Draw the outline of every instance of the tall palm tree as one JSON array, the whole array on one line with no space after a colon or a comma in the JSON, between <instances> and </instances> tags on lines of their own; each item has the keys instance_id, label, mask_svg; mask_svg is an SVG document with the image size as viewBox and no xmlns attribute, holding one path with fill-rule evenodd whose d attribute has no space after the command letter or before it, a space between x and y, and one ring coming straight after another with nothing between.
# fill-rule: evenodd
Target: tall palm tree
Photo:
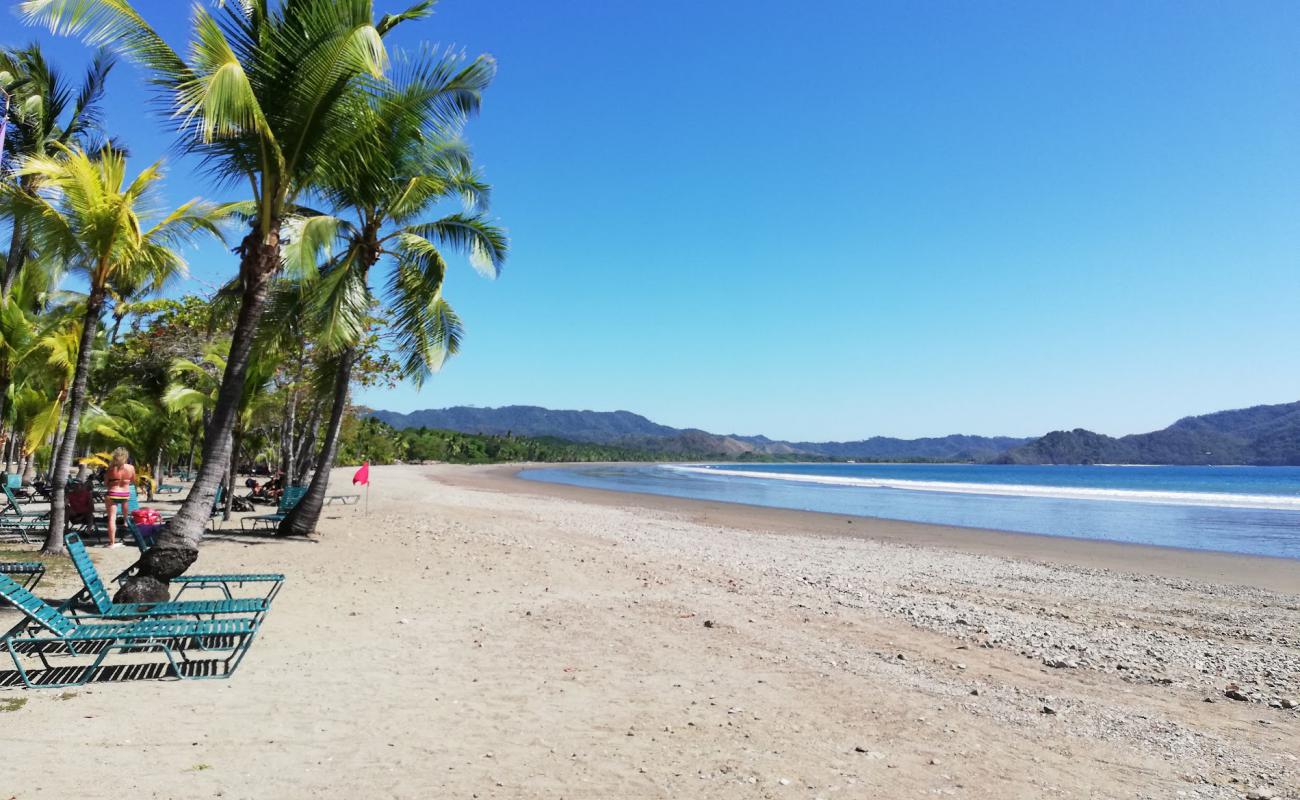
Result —
<instances>
[{"instance_id":1,"label":"tall palm tree","mask_svg":"<svg viewBox=\"0 0 1300 800\"><path fill-rule=\"evenodd\" d=\"M53 488L50 529L43 550L48 553L64 553L64 486L75 452L79 422L85 402L93 345L110 291L125 299L161 287L166 280L186 267L177 249L205 233L221 236L216 224L225 211L193 200L152 222L150 209L161 180L161 162L155 163L128 182L126 156L111 147L92 157L79 147L61 148L60 157L36 156L24 160L18 170L20 175L37 175L40 187L35 195L18 194L16 201L28 206L29 231L39 251L85 277L88 284L74 370L67 403L67 421L51 474Z\"/></svg>"},{"instance_id":2,"label":"tall palm tree","mask_svg":"<svg viewBox=\"0 0 1300 800\"><path fill-rule=\"evenodd\" d=\"M228 359L229 343L225 341L211 345L198 361L180 358L174 360L169 370L173 382L169 384L162 398L163 407L169 412L179 414L209 414L215 406L220 392L219 376L224 374ZM225 520L230 518L237 467L244 437L257 413L265 408L269 395L270 384L275 368L275 354L260 350L250 367L232 436L229 461L225 472L226 482Z\"/></svg>"},{"instance_id":3,"label":"tall palm tree","mask_svg":"<svg viewBox=\"0 0 1300 800\"><path fill-rule=\"evenodd\" d=\"M322 192L339 215L308 217L296 225L285 255L305 271L337 245L339 255L329 260L316 294L315 310L321 332L320 342L337 356L331 412L308 493L279 526L279 535L305 535L313 533L322 509L335 456L358 346L371 307L382 299L390 309L406 376L419 383L460 347L461 323L441 294L446 265L440 247L462 251L482 274L496 278L509 248L504 232L485 218L489 189L474 168L467 148L449 137L458 132L464 118L437 120L433 130L418 112L429 70L417 64L408 83L380 95L356 115L359 133L350 150L339 155L339 167ZM383 293L377 296L371 282L375 268L382 264L390 268ZM462 200L466 211L436 216L439 206L450 199Z\"/></svg>"},{"instance_id":4,"label":"tall palm tree","mask_svg":"<svg viewBox=\"0 0 1300 800\"><path fill-rule=\"evenodd\" d=\"M74 96L70 83L47 60L39 46L33 44L25 48L0 50L0 75L4 78L10 99L7 109L4 161L12 165L27 157L56 155L59 147L77 143L94 150L101 135L101 103L107 79L114 65L114 59L105 52L96 52ZM10 224L10 242L0 279L0 304L8 305L16 284L31 253L31 238L22 203L3 203L0 213ZM0 349L0 419L3 419L14 362ZM7 177L18 194L30 196L36 191L39 176L30 174L19 176L11 174Z\"/></svg>"},{"instance_id":5,"label":"tall palm tree","mask_svg":"<svg viewBox=\"0 0 1300 800\"><path fill-rule=\"evenodd\" d=\"M240 306L221 390L206 430L200 471L182 508L141 562L139 572L117 595L124 601L161 600L167 596L167 582L195 561L211 505L227 461L254 340L272 281L281 268L281 224L303 193L328 174L348 132L357 98L382 82L388 60L383 38L398 24L430 15L433 0L422 0L404 11L375 20L372 0L249 0L222 3L215 13L196 5L188 61L153 30L127 0L27 0L19 6L26 18L61 32L79 34L91 44L115 47L145 67L175 122L183 147L201 156L211 172L228 184L247 184L252 190L249 204L250 230L239 246ZM433 115L476 106L491 59L479 59L446 79L427 105Z\"/></svg>"}]
</instances>

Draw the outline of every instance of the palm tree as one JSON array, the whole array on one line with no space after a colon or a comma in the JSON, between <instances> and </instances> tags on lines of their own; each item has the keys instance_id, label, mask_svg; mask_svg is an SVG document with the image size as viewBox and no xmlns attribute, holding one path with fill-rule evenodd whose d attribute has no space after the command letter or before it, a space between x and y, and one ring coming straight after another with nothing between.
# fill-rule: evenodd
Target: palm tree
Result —
<instances>
[{"instance_id":1,"label":"palm tree","mask_svg":"<svg viewBox=\"0 0 1300 800\"><path fill-rule=\"evenodd\" d=\"M0 350L8 366L4 422L11 432L5 466L7 470L10 455L18 455L19 474L35 452L56 436L71 379L71 365L79 337L76 312L80 297L74 302L62 297L56 302L49 302L48 285L37 277L52 278L49 270L28 269L15 287L8 304L0 304Z\"/></svg>"},{"instance_id":2,"label":"palm tree","mask_svg":"<svg viewBox=\"0 0 1300 800\"><path fill-rule=\"evenodd\" d=\"M0 50L0 79L10 96L3 158L12 165L27 157L56 155L58 147L78 143L94 149L100 136L101 102L106 82L115 62L106 52L96 53L75 95L70 84L45 58L40 46L32 45L27 48ZM5 203L0 212L10 223L10 243L0 279L0 304L8 305L16 284L31 253L31 241L22 203ZM3 418L14 363L6 352L0 349L0 418ZM36 191L39 175L15 176L12 186L18 194L30 196Z\"/></svg>"},{"instance_id":3,"label":"palm tree","mask_svg":"<svg viewBox=\"0 0 1300 800\"><path fill-rule=\"evenodd\" d=\"M431 69L417 64L408 83L377 96L369 106L356 114L358 135L351 150L340 154L340 166L322 192L339 216L318 215L299 220L285 254L304 273L337 243L339 255L329 261L321 278L315 306L321 332L320 342L337 357L331 413L308 492L279 526L279 535L305 535L313 533L322 509L335 456L357 350L371 306L378 302L371 285L372 270L381 263L391 267L383 297L391 310L405 375L419 383L460 347L461 323L441 294L446 265L439 246L466 252L472 264L484 274L496 278L509 246L502 230L484 218L489 191L461 143L445 138L458 132L464 117L438 120L433 131L419 112ZM458 197L467 207L465 211L428 219L441 203Z\"/></svg>"},{"instance_id":4,"label":"palm tree","mask_svg":"<svg viewBox=\"0 0 1300 800\"><path fill-rule=\"evenodd\" d=\"M19 175L37 175L40 187L35 195L16 194L15 201L26 205L32 240L42 253L84 276L89 286L82 315L73 376L67 399L67 421L51 474L53 489L50 529L43 550L48 553L64 553L64 488L77 446L77 433L85 400L93 347L109 292L124 298L161 287L171 276L183 270L186 264L176 249L206 232L220 237L217 222L225 212L193 200L146 226L146 216L161 179L161 162L153 164L128 183L125 154L110 147L93 157L77 147L61 148L60 157L32 156L20 164Z\"/></svg>"},{"instance_id":5,"label":"palm tree","mask_svg":"<svg viewBox=\"0 0 1300 800\"><path fill-rule=\"evenodd\" d=\"M211 505L227 461L254 340L272 281L281 268L281 225L302 194L327 175L349 132L357 99L382 81L388 61L383 39L398 24L430 15L433 0L422 0L404 11L374 20L373 0L286 0L275 6L268 0L225 2L215 13L196 5L188 60L182 57L151 28L127 0L27 0L19 6L26 18L49 26L53 31L79 34L91 44L113 46L145 67L169 108L183 146L202 157L208 168L225 183L250 185L250 229L239 246L240 305L222 385L206 431L200 471L183 506L140 564L140 571L117 595L123 601L161 600L167 596L167 581L185 571L196 559ZM445 79L438 94L427 101L431 115L475 106L492 60L480 59Z\"/></svg>"},{"instance_id":6,"label":"palm tree","mask_svg":"<svg viewBox=\"0 0 1300 800\"><path fill-rule=\"evenodd\" d=\"M161 402L168 412L176 414L209 414L215 406L220 392L219 375L224 374L227 362L229 342L212 344L198 361L181 358L174 360L169 371L173 381L166 389ZM252 360L232 435L229 461L225 471L226 499L224 510L225 520L230 518L236 473L242 444L256 414L264 409L269 397L270 381L275 369L275 354L264 351Z\"/></svg>"}]
</instances>

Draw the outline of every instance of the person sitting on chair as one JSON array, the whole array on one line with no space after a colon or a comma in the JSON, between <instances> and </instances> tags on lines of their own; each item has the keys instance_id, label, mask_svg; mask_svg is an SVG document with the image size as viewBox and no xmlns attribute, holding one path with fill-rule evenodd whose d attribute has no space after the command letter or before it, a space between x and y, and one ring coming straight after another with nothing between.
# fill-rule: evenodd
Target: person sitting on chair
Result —
<instances>
[{"instance_id":1,"label":"person sitting on chair","mask_svg":"<svg viewBox=\"0 0 1300 800\"><path fill-rule=\"evenodd\" d=\"M278 503L283 493L284 487L284 473L280 470L274 478L266 483L263 488L263 493L270 501Z\"/></svg>"},{"instance_id":2,"label":"person sitting on chair","mask_svg":"<svg viewBox=\"0 0 1300 800\"><path fill-rule=\"evenodd\" d=\"M67 520L69 525L85 525L88 533L95 529L93 488L90 481L74 483L68 491L66 498L68 513Z\"/></svg>"}]
</instances>

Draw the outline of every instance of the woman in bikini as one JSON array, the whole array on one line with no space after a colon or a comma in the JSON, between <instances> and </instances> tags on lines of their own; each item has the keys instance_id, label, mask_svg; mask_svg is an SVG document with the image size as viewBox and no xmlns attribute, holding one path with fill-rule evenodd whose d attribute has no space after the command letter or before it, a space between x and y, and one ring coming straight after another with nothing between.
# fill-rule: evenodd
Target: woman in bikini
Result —
<instances>
[{"instance_id":1,"label":"woman in bikini","mask_svg":"<svg viewBox=\"0 0 1300 800\"><path fill-rule=\"evenodd\" d=\"M107 490L106 501L108 545L109 548L122 546L116 541L116 512L119 504L125 516L130 497L130 488L136 477L135 467L128 463L129 453L124 447L119 447L113 451L111 464L105 473L104 480Z\"/></svg>"}]
</instances>

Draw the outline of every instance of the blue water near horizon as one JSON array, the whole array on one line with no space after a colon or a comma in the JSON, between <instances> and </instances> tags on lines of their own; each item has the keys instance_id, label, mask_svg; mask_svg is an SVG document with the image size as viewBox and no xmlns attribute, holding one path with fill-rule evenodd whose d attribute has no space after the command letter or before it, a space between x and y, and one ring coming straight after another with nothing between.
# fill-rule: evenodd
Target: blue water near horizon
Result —
<instances>
[{"instance_id":1,"label":"blue water near horizon","mask_svg":"<svg viewBox=\"0 0 1300 800\"><path fill-rule=\"evenodd\" d=\"M524 470L521 478L603 489L1027 533L1300 559L1300 467L1048 466L933 464L717 464L701 465L592 465Z\"/></svg>"}]
</instances>

